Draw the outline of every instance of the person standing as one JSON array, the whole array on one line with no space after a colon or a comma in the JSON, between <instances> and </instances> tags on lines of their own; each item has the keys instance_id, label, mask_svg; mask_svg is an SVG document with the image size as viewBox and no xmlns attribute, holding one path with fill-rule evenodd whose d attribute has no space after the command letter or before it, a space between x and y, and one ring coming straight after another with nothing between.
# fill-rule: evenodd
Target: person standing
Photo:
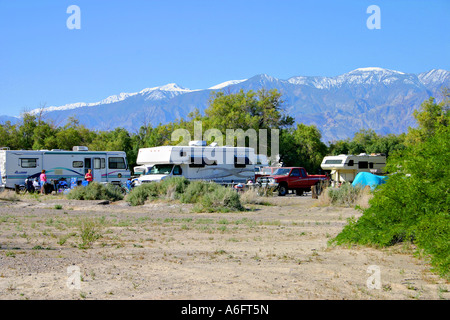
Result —
<instances>
[{"instance_id":1,"label":"person standing","mask_svg":"<svg viewBox=\"0 0 450 320\"><path fill-rule=\"evenodd\" d=\"M93 177L91 169L88 169L88 171L85 175L85 179L89 184L93 181Z\"/></svg>"},{"instance_id":2,"label":"person standing","mask_svg":"<svg viewBox=\"0 0 450 320\"><path fill-rule=\"evenodd\" d=\"M40 190L41 194L44 194L45 192L45 185L47 182L47 178L45 172L45 170L43 170L41 171L40 180L40 184L41 188Z\"/></svg>"}]
</instances>

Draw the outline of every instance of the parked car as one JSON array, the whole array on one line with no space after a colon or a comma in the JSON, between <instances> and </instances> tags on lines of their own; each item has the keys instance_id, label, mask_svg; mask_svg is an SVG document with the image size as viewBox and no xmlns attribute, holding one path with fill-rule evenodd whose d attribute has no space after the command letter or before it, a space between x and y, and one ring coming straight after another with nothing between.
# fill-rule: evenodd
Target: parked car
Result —
<instances>
[{"instance_id":1,"label":"parked car","mask_svg":"<svg viewBox=\"0 0 450 320\"><path fill-rule=\"evenodd\" d=\"M311 191L311 186L319 185L321 181L328 181L329 177L326 175L309 175L303 167L279 167L270 175L262 176L257 179L258 184L264 187L274 187L278 192L278 196L285 196L291 190L295 191L297 195L301 195L305 192Z\"/></svg>"}]
</instances>

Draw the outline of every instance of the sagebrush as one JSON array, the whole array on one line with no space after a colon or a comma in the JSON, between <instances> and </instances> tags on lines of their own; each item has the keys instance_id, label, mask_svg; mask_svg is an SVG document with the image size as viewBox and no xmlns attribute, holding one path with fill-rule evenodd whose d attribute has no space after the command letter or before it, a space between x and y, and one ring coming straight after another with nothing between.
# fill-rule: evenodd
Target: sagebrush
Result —
<instances>
[{"instance_id":1,"label":"sagebrush","mask_svg":"<svg viewBox=\"0 0 450 320\"><path fill-rule=\"evenodd\" d=\"M122 192L121 187L115 185L109 184L101 184L97 182L92 182L86 186L78 186L71 190L67 195L67 199L84 200L105 200L116 201L121 200L125 197Z\"/></svg>"},{"instance_id":2,"label":"sagebrush","mask_svg":"<svg viewBox=\"0 0 450 320\"><path fill-rule=\"evenodd\" d=\"M126 200L133 206L142 205L147 201L159 199L176 199L183 203L195 204L195 210L212 212L223 211L236 211L243 210L239 195L235 190L225 187L213 182L201 181L191 181L183 177L173 177L158 182L148 183L139 186L135 188L127 195Z\"/></svg>"}]
</instances>

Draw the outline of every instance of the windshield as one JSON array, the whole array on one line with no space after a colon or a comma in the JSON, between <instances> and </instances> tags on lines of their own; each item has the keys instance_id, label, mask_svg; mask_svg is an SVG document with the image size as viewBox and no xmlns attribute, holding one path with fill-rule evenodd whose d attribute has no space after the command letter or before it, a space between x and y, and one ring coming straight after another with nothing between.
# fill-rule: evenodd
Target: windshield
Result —
<instances>
[{"instance_id":1,"label":"windshield","mask_svg":"<svg viewBox=\"0 0 450 320\"><path fill-rule=\"evenodd\" d=\"M272 173L272 169L270 168L263 168L262 171L264 174L271 174Z\"/></svg>"},{"instance_id":2,"label":"windshield","mask_svg":"<svg viewBox=\"0 0 450 320\"><path fill-rule=\"evenodd\" d=\"M173 166L173 164L157 164L152 167L148 173L149 175L156 174L170 174L172 170Z\"/></svg>"},{"instance_id":3,"label":"windshield","mask_svg":"<svg viewBox=\"0 0 450 320\"><path fill-rule=\"evenodd\" d=\"M274 175L288 175L290 171L290 169L286 169L280 168L281 169L277 169L274 173Z\"/></svg>"}]
</instances>

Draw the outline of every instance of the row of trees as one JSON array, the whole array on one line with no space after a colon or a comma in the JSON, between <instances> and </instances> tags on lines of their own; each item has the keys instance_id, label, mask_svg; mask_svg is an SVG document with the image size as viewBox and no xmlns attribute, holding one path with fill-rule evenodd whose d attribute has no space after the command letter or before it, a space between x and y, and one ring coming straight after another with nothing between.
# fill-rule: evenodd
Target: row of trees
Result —
<instances>
[{"instance_id":1,"label":"row of trees","mask_svg":"<svg viewBox=\"0 0 450 320\"><path fill-rule=\"evenodd\" d=\"M12 149L60 149L71 150L73 146L83 145L92 150L122 150L126 152L131 166L134 166L139 148L150 147L173 144L172 133L178 129L182 129L195 139L198 132L195 128L196 123L201 122L201 131L202 137L213 129L224 134L229 130L248 132L249 128L259 133L262 128L268 131L267 137L268 155L272 154L271 130L278 130L280 161L287 166L304 166L311 174L320 171L320 163L325 155L334 154L384 153L389 156L394 152L404 149L407 143L405 134L397 135L391 134L383 136L379 135L372 130L361 130L355 134L353 138L334 142L328 145L324 143L319 129L315 125L296 124L291 116L285 114L282 97L279 91L262 89L256 92L252 91L229 94L222 92L214 92L210 99L208 108L202 114L197 110L189 114L187 118L156 126L146 125L140 127L137 133L131 133L121 127L111 131L100 131L90 130L84 126L75 118L69 118L64 126L58 126L49 121L42 120L42 115L24 113L21 123L16 124L7 123L0 125L0 146L6 146ZM216 141L220 144L230 144L225 140L217 141L217 135L205 135L208 142ZM434 101L430 100L424 103L433 105ZM237 144L237 137L231 143Z\"/></svg>"}]
</instances>

